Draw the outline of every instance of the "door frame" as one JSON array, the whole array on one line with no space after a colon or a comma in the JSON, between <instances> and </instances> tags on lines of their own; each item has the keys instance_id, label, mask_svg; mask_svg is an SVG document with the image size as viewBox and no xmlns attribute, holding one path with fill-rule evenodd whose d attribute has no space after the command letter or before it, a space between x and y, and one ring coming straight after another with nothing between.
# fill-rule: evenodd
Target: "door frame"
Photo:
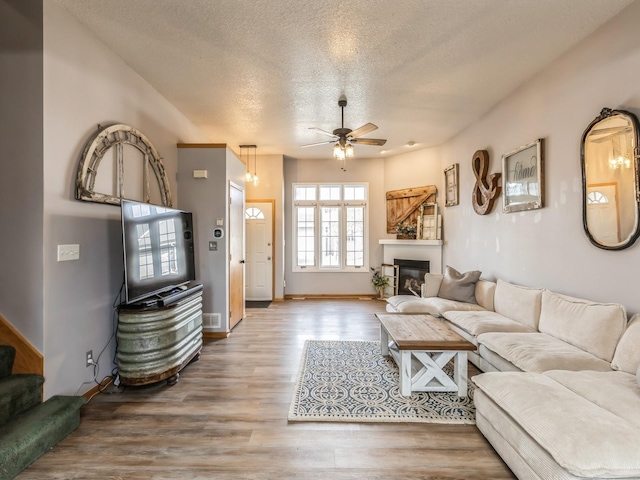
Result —
<instances>
[{"instance_id":1,"label":"door frame","mask_svg":"<svg viewBox=\"0 0 640 480\"><path fill-rule=\"evenodd\" d=\"M275 237L276 233L275 228L275 199L245 199L245 205L244 212L250 203L270 203L272 212L271 213L271 221L272 225L271 234L271 254L272 260L271 264L272 274L272 300L275 300L275 273L276 260ZM245 233L246 231L246 218L245 220Z\"/></svg>"},{"instance_id":2,"label":"door frame","mask_svg":"<svg viewBox=\"0 0 640 480\"><path fill-rule=\"evenodd\" d=\"M228 292L227 303L228 331L230 332L234 326L246 317L245 306L245 269L244 260L246 244L245 243L245 221L244 221L246 201L246 191L245 186L230 180L228 183L228 191L227 216L228 220L227 237L228 252L227 263L228 269L227 284ZM240 225L242 229L241 233L242 245L241 244L242 257L240 262L242 266L241 285L241 299L242 303L240 319L232 325L232 320L230 312L232 312L231 299L232 295L231 290L231 262L234 261L228 257L231 255L231 239L232 217L232 189L238 190L242 195L241 220Z\"/></svg>"}]
</instances>

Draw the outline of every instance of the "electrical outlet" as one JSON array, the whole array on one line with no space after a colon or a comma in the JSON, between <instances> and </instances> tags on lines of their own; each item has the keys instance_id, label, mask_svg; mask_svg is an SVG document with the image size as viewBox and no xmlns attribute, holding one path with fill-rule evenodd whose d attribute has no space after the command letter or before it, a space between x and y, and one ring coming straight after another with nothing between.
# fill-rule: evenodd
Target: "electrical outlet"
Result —
<instances>
[{"instance_id":1,"label":"electrical outlet","mask_svg":"<svg viewBox=\"0 0 640 480\"><path fill-rule=\"evenodd\" d=\"M86 352L86 367L88 367L94 365L95 363L93 356L92 350L90 350Z\"/></svg>"}]
</instances>

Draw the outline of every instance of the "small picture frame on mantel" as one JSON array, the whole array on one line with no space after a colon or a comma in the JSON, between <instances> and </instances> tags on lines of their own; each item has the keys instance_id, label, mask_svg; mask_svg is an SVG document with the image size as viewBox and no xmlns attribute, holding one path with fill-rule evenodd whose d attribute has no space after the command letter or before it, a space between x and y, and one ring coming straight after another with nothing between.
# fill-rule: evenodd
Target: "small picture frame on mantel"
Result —
<instances>
[{"instance_id":1,"label":"small picture frame on mantel","mask_svg":"<svg viewBox=\"0 0 640 480\"><path fill-rule=\"evenodd\" d=\"M445 205L446 207L458 205L459 203L459 164L457 163L448 167L444 170L445 180Z\"/></svg>"}]
</instances>

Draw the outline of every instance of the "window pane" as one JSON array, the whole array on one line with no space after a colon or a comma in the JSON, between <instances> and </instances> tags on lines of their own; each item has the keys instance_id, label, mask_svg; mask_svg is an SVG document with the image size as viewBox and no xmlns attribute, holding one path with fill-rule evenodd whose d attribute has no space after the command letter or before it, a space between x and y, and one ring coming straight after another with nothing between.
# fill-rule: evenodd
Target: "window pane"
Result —
<instances>
[{"instance_id":1,"label":"window pane","mask_svg":"<svg viewBox=\"0 0 640 480\"><path fill-rule=\"evenodd\" d=\"M340 186L320 186L320 200L340 200L341 198L340 192L341 190Z\"/></svg>"},{"instance_id":2,"label":"window pane","mask_svg":"<svg viewBox=\"0 0 640 480\"><path fill-rule=\"evenodd\" d=\"M316 200L316 186L296 186L295 189L294 200Z\"/></svg>"},{"instance_id":3,"label":"window pane","mask_svg":"<svg viewBox=\"0 0 640 480\"><path fill-rule=\"evenodd\" d=\"M159 234L161 261L161 276L174 275L178 273L177 258L177 249L176 245L177 241L175 231L175 219L171 219L167 220L161 220L159 223Z\"/></svg>"},{"instance_id":4,"label":"window pane","mask_svg":"<svg viewBox=\"0 0 640 480\"><path fill-rule=\"evenodd\" d=\"M321 210L321 266L326 267L340 267L340 207L323 207Z\"/></svg>"},{"instance_id":5,"label":"window pane","mask_svg":"<svg viewBox=\"0 0 640 480\"><path fill-rule=\"evenodd\" d=\"M346 225L347 232L346 253L346 266L364 266L364 207L346 207L346 214L347 218Z\"/></svg>"},{"instance_id":6,"label":"window pane","mask_svg":"<svg viewBox=\"0 0 640 480\"><path fill-rule=\"evenodd\" d=\"M315 230L314 217L315 207L296 207L297 217L297 263L298 266L310 266L314 265L314 242Z\"/></svg>"},{"instance_id":7,"label":"window pane","mask_svg":"<svg viewBox=\"0 0 640 480\"><path fill-rule=\"evenodd\" d=\"M254 207L250 207L246 209L245 214L245 219L264 219L264 213L258 208Z\"/></svg>"},{"instance_id":8,"label":"window pane","mask_svg":"<svg viewBox=\"0 0 640 480\"><path fill-rule=\"evenodd\" d=\"M365 210L368 197L368 186L338 183L330 185L293 184L294 200L300 201L294 207L295 216L294 237L296 248L294 263L299 267L308 267L340 269L364 266L366 261L365 228ZM317 204L324 201L325 205Z\"/></svg>"},{"instance_id":9,"label":"window pane","mask_svg":"<svg viewBox=\"0 0 640 480\"><path fill-rule=\"evenodd\" d=\"M344 187L344 196L345 200L366 200L366 187L362 185L354 186L350 186L348 185Z\"/></svg>"}]
</instances>

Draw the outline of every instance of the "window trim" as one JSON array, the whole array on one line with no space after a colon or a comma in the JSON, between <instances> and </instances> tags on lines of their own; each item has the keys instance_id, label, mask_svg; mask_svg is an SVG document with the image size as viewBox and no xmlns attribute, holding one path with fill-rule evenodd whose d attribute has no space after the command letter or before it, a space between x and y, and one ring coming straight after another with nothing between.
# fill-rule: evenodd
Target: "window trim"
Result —
<instances>
[{"instance_id":1,"label":"window trim","mask_svg":"<svg viewBox=\"0 0 640 480\"><path fill-rule=\"evenodd\" d=\"M360 273L369 271L369 230L370 226L369 207L369 182L297 182L292 184L292 228L291 232L292 250L292 272L297 273ZM340 265L323 267L320 265L321 261L321 206L340 206ZM353 207L364 207L363 266L346 266L347 251L346 220L347 222L346 208ZM297 207L315 207L314 224L314 266L298 266L297 261L298 252L297 245L297 230L298 218ZM365 186L365 200L320 200L320 186L341 186L341 196L344 197L344 186ZM295 200L296 186L316 186L316 200Z\"/></svg>"}]
</instances>

